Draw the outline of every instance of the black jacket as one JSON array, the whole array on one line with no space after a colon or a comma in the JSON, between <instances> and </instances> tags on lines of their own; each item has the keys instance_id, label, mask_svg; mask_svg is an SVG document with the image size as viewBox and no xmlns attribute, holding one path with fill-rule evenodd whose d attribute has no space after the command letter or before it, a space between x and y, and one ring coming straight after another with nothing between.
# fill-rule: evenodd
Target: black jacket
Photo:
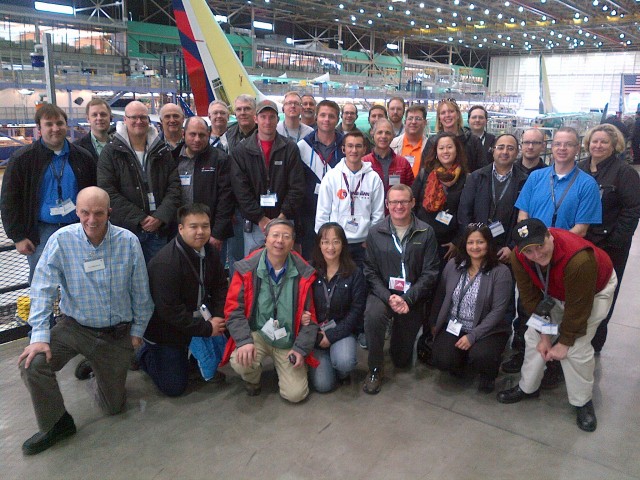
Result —
<instances>
[{"instance_id":1,"label":"black jacket","mask_svg":"<svg viewBox=\"0 0 640 480\"><path fill-rule=\"evenodd\" d=\"M166 345L188 346L192 336L205 337L211 336L212 330L211 324L202 318L193 318L193 312L199 309L198 301L199 281L189 263L199 272L199 257L192 248L185 244L180 234L158 252L148 264L149 283L155 308L145 333L145 338L155 343ZM227 281L217 251L208 244L205 247L205 266L204 270L205 302L212 316L223 317L224 304L227 292ZM178 246L182 247L182 252Z\"/></svg>"},{"instance_id":2,"label":"black jacket","mask_svg":"<svg viewBox=\"0 0 640 480\"><path fill-rule=\"evenodd\" d=\"M325 330L328 341L332 344L358 331L362 326L366 300L366 284L364 276L360 269L356 268L354 272L347 276L337 273L328 284L326 280L318 271L318 276L313 285L314 302L318 324L335 319L336 327ZM334 292L331 296L330 305L327 305L324 284L334 288Z\"/></svg>"},{"instance_id":3,"label":"black jacket","mask_svg":"<svg viewBox=\"0 0 640 480\"><path fill-rule=\"evenodd\" d=\"M461 131L457 136L462 143L465 149L468 170L470 173L481 168L487 164L487 154L481 140L467 129ZM438 135L432 135L427 141L425 148L423 149L421 165L426 165L426 158L429 151L434 145Z\"/></svg>"},{"instance_id":4,"label":"black jacket","mask_svg":"<svg viewBox=\"0 0 640 480\"><path fill-rule=\"evenodd\" d=\"M231 220L235 206L235 200L232 194L230 179L230 160L227 154L221 149L208 145L205 149L194 157L193 190L193 201L207 205L211 211L211 235L218 240L223 240L233 236ZM178 166L181 148L173 150L173 156Z\"/></svg>"},{"instance_id":5,"label":"black jacket","mask_svg":"<svg viewBox=\"0 0 640 480\"><path fill-rule=\"evenodd\" d=\"M263 151L258 143L257 132L235 147L231 154L231 184L241 212L243 217L256 225L263 216L273 219L283 212L287 219L294 219L303 201L305 180L303 167L298 146L281 135L277 133L270 155L269 169L267 173ZM277 202L275 207L260 207L260 196L268 192L277 193Z\"/></svg>"},{"instance_id":6,"label":"black jacket","mask_svg":"<svg viewBox=\"0 0 640 480\"><path fill-rule=\"evenodd\" d=\"M6 235L16 243L28 238L36 247L39 243L39 235L38 224L40 200L40 188L45 169L49 166L55 153L39 141L21 148L12 154L4 175L0 197L0 211ZM86 150L73 144L69 144L69 163L74 173L79 191L87 187L96 185L96 163Z\"/></svg>"},{"instance_id":7,"label":"black jacket","mask_svg":"<svg viewBox=\"0 0 640 480\"><path fill-rule=\"evenodd\" d=\"M239 127L239 124L236 123L228 128L228 129L225 133L221 142L227 152L232 153L235 148L251 136L257 131L257 125L255 125L249 135L245 135Z\"/></svg>"},{"instance_id":8,"label":"black jacket","mask_svg":"<svg viewBox=\"0 0 640 480\"><path fill-rule=\"evenodd\" d=\"M461 195L458 210L459 231L463 231L469 223L481 222L488 225L493 206L492 190L493 164L489 164L468 176ZM501 247L506 246L513 249L513 243L511 239L512 229L517 222L518 209L513 207L528 176L522 170L513 166L512 171L512 176L502 199L506 204L511 206L509 218L491 218L492 221L498 220L503 224L505 232L496 239L497 245Z\"/></svg>"},{"instance_id":9,"label":"black jacket","mask_svg":"<svg viewBox=\"0 0 640 480\"><path fill-rule=\"evenodd\" d=\"M439 212L429 212L424 209L422 205L427 181L429 173L431 173L422 167L411 188L416 200L415 213L418 218L430 225L433 228L439 245L455 241L458 231L458 211L460 198L468 175L461 174L457 182L448 189L446 193L447 198L443 210L454 216L447 226L435 219Z\"/></svg>"},{"instance_id":10,"label":"black jacket","mask_svg":"<svg viewBox=\"0 0 640 480\"><path fill-rule=\"evenodd\" d=\"M405 260L406 278L412 285L406 293L395 292L403 298L411 309L429 298L436 286L440 262L437 249L437 243L433 229L427 224L414 217L413 223L405 235L409 237L405 245ZM401 262L401 255L396 248L392 236L391 221L388 215L381 221L370 228L366 242L366 257L363 270L369 287L369 292L379 298L387 305L390 296L393 292L389 290L389 277L402 277Z\"/></svg>"},{"instance_id":11,"label":"black jacket","mask_svg":"<svg viewBox=\"0 0 640 480\"><path fill-rule=\"evenodd\" d=\"M92 156L97 163L98 159L98 155L96 150L91 139L91 133L90 133L75 141L73 144L81 147L88 151Z\"/></svg>"},{"instance_id":12,"label":"black jacket","mask_svg":"<svg viewBox=\"0 0 640 480\"><path fill-rule=\"evenodd\" d=\"M147 150L148 174L148 181L144 180L141 167L136 154L120 134L116 133L111 142L104 147L98 162L98 185L110 194L112 212L111 219L112 223L136 233L141 231L140 224L149 214L163 222L163 232L167 232L167 226L175 219L177 210L182 202L180 181L177 170L177 165L164 141L157 135ZM156 206L155 212L150 212L148 193L153 192Z\"/></svg>"},{"instance_id":13,"label":"black jacket","mask_svg":"<svg viewBox=\"0 0 640 480\"><path fill-rule=\"evenodd\" d=\"M590 174L590 157L578 163L580 169L593 176L600 187L602 207L602 223L598 225L590 225L585 238L605 250L610 249L629 248L640 217L640 178L632 166L613 155L600 163L596 174Z\"/></svg>"}]
</instances>

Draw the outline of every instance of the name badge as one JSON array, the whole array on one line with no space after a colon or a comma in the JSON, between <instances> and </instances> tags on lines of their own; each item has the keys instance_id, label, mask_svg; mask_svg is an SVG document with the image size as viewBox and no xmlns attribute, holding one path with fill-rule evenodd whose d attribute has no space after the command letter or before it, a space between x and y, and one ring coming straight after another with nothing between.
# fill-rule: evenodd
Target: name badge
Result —
<instances>
[{"instance_id":1,"label":"name badge","mask_svg":"<svg viewBox=\"0 0 640 480\"><path fill-rule=\"evenodd\" d=\"M412 168L414 165L415 161L415 157L413 156L405 156L405 157L411 166Z\"/></svg>"},{"instance_id":2,"label":"name badge","mask_svg":"<svg viewBox=\"0 0 640 480\"><path fill-rule=\"evenodd\" d=\"M269 194L264 194L260 196L260 206L263 207L275 207L277 202L277 194L275 193L267 193Z\"/></svg>"},{"instance_id":3,"label":"name badge","mask_svg":"<svg viewBox=\"0 0 640 480\"><path fill-rule=\"evenodd\" d=\"M275 339L275 334L274 319L270 318L265 324L262 328L261 330L270 340L274 341Z\"/></svg>"},{"instance_id":4,"label":"name badge","mask_svg":"<svg viewBox=\"0 0 640 480\"><path fill-rule=\"evenodd\" d=\"M192 176L188 174L182 174L184 175L180 175L180 179L182 187L183 186L190 186L191 184L191 182Z\"/></svg>"},{"instance_id":5,"label":"name badge","mask_svg":"<svg viewBox=\"0 0 640 480\"><path fill-rule=\"evenodd\" d=\"M411 286L411 283L400 277L389 277L389 283L388 287L390 290L401 291L405 294Z\"/></svg>"},{"instance_id":6,"label":"name badge","mask_svg":"<svg viewBox=\"0 0 640 480\"><path fill-rule=\"evenodd\" d=\"M347 222L344 228L346 232L354 233L358 233L359 224L356 218L353 218Z\"/></svg>"},{"instance_id":7,"label":"name badge","mask_svg":"<svg viewBox=\"0 0 640 480\"><path fill-rule=\"evenodd\" d=\"M527 322L527 326L529 326L533 328L541 333L551 335L558 335L558 325L553 323L549 322L547 317L542 317L534 313L531 316Z\"/></svg>"},{"instance_id":8,"label":"name badge","mask_svg":"<svg viewBox=\"0 0 640 480\"><path fill-rule=\"evenodd\" d=\"M436 217L436 221L448 226L453 218L453 215L448 213L444 211L440 211L437 215Z\"/></svg>"},{"instance_id":9,"label":"name badge","mask_svg":"<svg viewBox=\"0 0 640 480\"><path fill-rule=\"evenodd\" d=\"M393 174L395 175L389 175L389 185L391 186L400 184L400 175Z\"/></svg>"},{"instance_id":10,"label":"name badge","mask_svg":"<svg viewBox=\"0 0 640 480\"><path fill-rule=\"evenodd\" d=\"M275 340L278 340L287 336L286 328L282 327L275 330L274 331L274 336Z\"/></svg>"},{"instance_id":11,"label":"name badge","mask_svg":"<svg viewBox=\"0 0 640 480\"><path fill-rule=\"evenodd\" d=\"M493 221L489 226L489 228L492 234L493 238L494 238L506 232L505 231L504 226L502 225L500 221Z\"/></svg>"},{"instance_id":12,"label":"name badge","mask_svg":"<svg viewBox=\"0 0 640 480\"><path fill-rule=\"evenodd\" d=\"M314 190L314 194L319 194L320 186L320 184L316 183Z\"/></svg>"},{"instance_id":13,"label":"name badge","mask_svg":"<svg viewBox=\"0 0 640 480\"><path fill-rule=\"evenodd\" d=\"M450 320L447 325L446 332L450 333L456 337L460 335L462 324L454 320Z\"/></svg>"},{"instance_id":14,"label":"name badge","mask_svg":"<svg viewBox=\"0 0 640 480\"><path fill-rule=\"evenodd\" d=\"M551 323L547 323L542 326L541 334L542 333L543 334L554 335L552 336L558 335L558 325L556 324Z\"/></svg>"},{"instance_id":15,"label":"name badge","mask_svg":"<svg viewBox=\"0 0 640 480\"><path fill-rule=\"evenodd\" d=\"M332 319L332 320L324 322L323 323L319 325L320 329L324 332L325 331L336 327L337 325L335 321L335 320Z\"/></svg>"},{"instance_id":16,"label":"name badge","mask_svg":"<svg viewBox=\"0 0 640 480\"><path fill-rule=\"evenodd\" d=\"M50 215L59 215L64 216L76 210L76 206L71 199L67 199L63 201L56 204L56 206L50 208Z\"/></svg>"},{"instance_id":17,"label":"name badge","mask_svg":"<svg viewBox=\"0 0 640 480\"><path fill-rule=\"evenodd\" d=\"M151 191L148 195L149 207L150 211L155 211L156 209L156 204L154 195Z\"/></svg>"},{"instance_id":18,"label":"name badge","mask_svg":"<svg viewBox=\"0 0 640 480\"><path fill-rule=\"evenodd\" d=\"M283 165L283 161L274 161L274 165L277 166L281 166Z\"/></svg>"},{"instance_id":19,"label":"name badge","mask_svg":"<svg viewBox=\"0 0 640 480\"><path fill-rule=\"evenodd\" d=\"M84 269L85 273L90 273L96 271L104 270L105 269L105 265L104 261L101 257L100 259L90 260L85 261L84 264Z\"/></svg>"}]
</instances>

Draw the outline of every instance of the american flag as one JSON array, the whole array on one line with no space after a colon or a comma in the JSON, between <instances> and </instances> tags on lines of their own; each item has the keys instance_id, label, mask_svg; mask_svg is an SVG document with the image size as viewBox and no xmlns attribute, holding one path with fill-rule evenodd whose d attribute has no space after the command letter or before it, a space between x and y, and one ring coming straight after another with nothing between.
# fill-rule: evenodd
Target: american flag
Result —
<instances>
[{"instance_id":1,"label":"american flag","mask_svg":"<svg viewBox=\"0 0 640 480\"><path fill-rule=\"evenodd\" d=\"M623 90L624 94L628 94L634 92L640 92L640 75L633 75L623 74Z\"/></svg>"}]
</instances>

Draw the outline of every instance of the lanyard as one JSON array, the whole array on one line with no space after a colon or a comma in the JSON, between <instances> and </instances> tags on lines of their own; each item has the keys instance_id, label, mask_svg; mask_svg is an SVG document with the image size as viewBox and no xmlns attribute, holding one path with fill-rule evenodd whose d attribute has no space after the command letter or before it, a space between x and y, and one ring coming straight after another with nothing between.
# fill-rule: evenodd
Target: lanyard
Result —
<instances>
[{"instance_id":1,"label":"lanyard","mask_svg":"<svg viewBox=\"0 0 640 480\"><path fill-rule=\"evenodd\" d=\"M455 319L458 321L459 320L460 312L462 304L464 298L479 276L480 272L477 273L473 280L469 280L468 272L465 272L465 277L466 284L464 284L460 292L460 297L459 297Z\"/></svg>"},{"instance_id":2,"label":"lanyard","mask_svg":"<svg viewBox=\"0 0 640 480\"><path fill-rule=\"evenodd\" d=\"M62 159L62 164L61 169L59 175L52 164L54 163L53 159L49 165L53 175L57 183L57 188L58 200L63 201L62 180L66 163L66 154Z\"/></svg>"},{"instance_id":3,"label":"lanyard","mask_svg":"<svg viewBox=\"0 0 640 480\"><path fill-rule=\"evenodd\" d=\"M549 278L551 267L549 264L547 267L546 276L543 278L542 272L539 265L536 262L535 266L537 274L541 282L544 286L544 298L548 298L548 292Z\"/></svg>"},{"instance_id":4,"label":"lanyard","mask_svg":"<svg viewBox=\"0 0 640 480\"><path fill-rule=\"evenodd\" d=\"M399 241L398 237L396 236L395 227L391 224L392 230L392 238L394 242L395 247L401 255L401 262L402 278L406 280L405 258L406 250L406 245L408 242L409 236L409 232L407 231L402 241Z\"/></svg>"},{"instance_id":5,"label":"lanyard","mask_svg":"<svg viewBox=\"0 0 640 480\"><path fill-rule=\"evenodd\" d=\"M328 160L325 159L319 151L317 152L318 156L323 164L323 177L326 173L330 162L334 158L337 146L334 139L334 148ZM316 152L316 148L312 146L312 152L310 162L310 169L313 169L313 165L314 159ZM316 139L314 136L314 145L320 142Z\"/></svg>"},{"instance_id":6,"label":"lanyard","mask_svg":"<svg viewBox=\"0 0 640 480\"><path fill-rule=\"evenodd\" d=\"M296 143L300 140L301 132L301 126L299 126L296 138ZM293 138L293 137L288 130L285 124L283 122L283 126L286 133L289 138Z\"/></svg>"},{"instance_id":7,"label":"lanyard","mask_svg":"<svg viewBox=\"0 0 640 480\"><path fill-rule=\"evenodd\" d=\"M197 272L186 252L182 246L176 238L176 245L182 255L183 255L195 276L199 283L199 302L203 300L205 295L204 274L202 267L203 263L203 259L199 257L200 262L200 273Z\"/></svg>"},{"instance_id":8,"label":"lanyard","mask_svg":"<svg viewBox=\"0 0 640 480\"><path fill-rule=\"evenodd\" d=\"M495 183L496 179L493 171L491 176L492 180L491 182L492 194L492 212L489 219L493 220L497 209L498 203L501 202L506 193L510 183L513 177L512 173L505 182L503 190L499 197L500 198L496 198L496 194Z\"/></svg>"},{"instance_id":9,"label":"lanyard","mask_svg":"<svg viewBox=\"0 0 640 480\"><path fill-rule=\"evenodd\" d=\"M563 202L571 187L575 181L578 175L578 169L574 167L575 169L574 173L562 195L558 203L556 204L555 194L554 187L553 173L550 173L550 183L551 197L554 207L554 212L552 218L551 227L555 227L558 212Z\"/></svg>"},{"instance_id":10,"label":"lanyard","mask_svg":"<svg viewBox=\"0 0 640 480\"><path fill-rule=\"evenodd\" d=\"M350 202L351 200L350 206L351 216L355 216L355 197L357 196L364 174L361 174L360 179L357 184L354 191L351 191L347 178L346 173L342 172L343 179L349 192L350 196Z\"/></svg>"},{"instance_id":11,"label":"lanyard","mask_svg":"<svg viewBox=\"0 0 640 480\"><path fill-rule=\"evenodd\" d=\"M337 279L333 283L335 284L330 293L327 284L324 279L320 280L322 284L326 305L325 316L324 320L326 321L328 320L332 297L335 292L337 284L337 280L338 274L337 274L332 278Z\"/></svg>"},{"instance_id":12,"label":"lanyard","mask_svg":"<svg viewBox=\"0 0 640 480\"><path fill-rule=\"evenodd\" d=\"M273 317L276 321L278 318L278 301L283 289L285 282L283 281L279 282L275 289L270 274L267 274L270 293L272 298L274 307L273 313Z\"/></svg>"}]
</instances>

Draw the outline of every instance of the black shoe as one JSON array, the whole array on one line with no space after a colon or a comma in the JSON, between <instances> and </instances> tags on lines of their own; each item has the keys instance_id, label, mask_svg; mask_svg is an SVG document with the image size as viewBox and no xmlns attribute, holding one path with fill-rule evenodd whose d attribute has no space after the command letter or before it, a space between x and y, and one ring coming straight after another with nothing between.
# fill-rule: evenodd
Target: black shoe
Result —
<instances>
[{"instance_id":1,"label":"black shoe","mask_svg":"<svg viewBox=\"0 0 640 480\"><path fill-rule=\"evenodd\" d=\"M518 385L510 389L502 391L498 393L497 398L498 402L506 404L510 404L519 402L524 399L535 398L539 397L539 389L534 392L530 393L526 393L520 389L519 385Z\"/></svg>"},{"instance_id":2,"label":"black shoe","mask_svg":"<svg viewBox=\"0 0 640 480\"><path fill-rule=\"evenodd\" d=\"M22 450L25 455L35 455L49 448L59 441L76 433L76 427L72 417L66 411L63 415L53 427L50 431L45 433L39 432L34 435L23 443Z\"/></svg>"},{"instance_id":3,"label":"black shoe","mask_svg":"<svg viewBox=\"0 0 640 480\"><path fill-rule=\"evenodd\" d=\"M244 381L244 387L246 392L248 396L256 396L260 395L261 391L261 385L260 383L256 384L253 384L246 381Z\"/></svg>"},{"instance_id":4,"label":"black shoe","mask_svg":"<svg viewBox=\"0 0 640 480\"><path fill-rule=\"evenodd\" d=\"M576 407L577 415L576 421L579 428L584 431L591 432L595 431L597 426L597 421L592 401L591 400L581 407Z\"/></svg>"},{"instance_id":5,"label":"black shoe","mask_svg":"<svg viewBox=\"0 0 640 480\"><path fill-rule=\"evenodd\" d=\"M546 368L541 384L541 389L549 390L557 388L564 379L562 368L560 362L556 360L552 360L546 364Z\"/></svg>"},{"instance_id":6,"label":"black shoe","mask_svg":"<svg viewBox=\"0 0 640 480\"><path fill-rule=\"evenodd\" d=\"M83 359L77 366L75 370L75 377L79 380L86 380L94 376L92 367L87 359Z\"/></svg>"},{"instance_id":7,"label":"black shoe","mask_svg":"<svg viewBox=\"0 0 640 480\"><path fill-rule=\"evenodd\" d=\"M510 359L502 363L501 368L506 373L519 373L521 369L524 359L524 352L518 352L514 353Z\"/></svg>"},{"instance_id":8,"label":"black shoe","mask_svg":"<svg viewBox=\"0 0 640 480\"><path fill-rule=\"evenodd\" d=\"M488 394L493 392L495 388L495 379L491 377L484 375L480 375L479 383L478 387L478 391L482 393Z\"/></svg>"},{"instance_id":9,"label":"black shoe","mask_svg":"<svg viewBox=\"0 0 640 480\"><path fill-rule=\"evenodd\" d=\"M419 337L416 350L418 360L426 365L432 366L432 349L433 339L424 334Z\"/></svg>"},{"instance_id":10,"label":"black shoe","mask_svg":"<svg viewBox=\"0 0 640 480\"><path fill-rule=\"evenodd\" d=\"M369 371L364 383L363 387L363 391L368 394L376 394L380 392L382 380L382 369L377 367Z\"/></svg>"}]
</instances>

